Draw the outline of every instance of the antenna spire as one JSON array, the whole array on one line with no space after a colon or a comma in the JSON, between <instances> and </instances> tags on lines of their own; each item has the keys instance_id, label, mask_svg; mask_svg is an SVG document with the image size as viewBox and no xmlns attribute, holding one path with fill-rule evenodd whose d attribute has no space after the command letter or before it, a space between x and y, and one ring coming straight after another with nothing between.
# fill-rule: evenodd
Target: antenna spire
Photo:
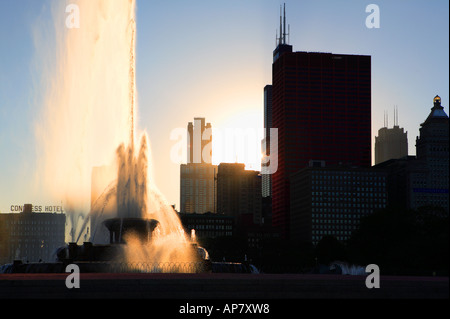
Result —
<instances>
[{"instance_id":1,"label":"antenna spire","mask_svg":"<svg viewBox=\"0 0 450 319\"><path fill-rule=\"evenodd\" d=\"M279 38L278 35L278 29L276 32L276 44L279 45L284 45L289 43L290 41L289 37L290 35L290 25L286 23L286 7L285 2L283 8L280 4L280 17Z\"/></svg>"},{"instance_id":2,"label":"antenna spire","mask_svg":"<svg viewBox=\"0 0 450 319\"><path fill-rule=\"evenodd\" d=\"M396 104L394 107L394 126L398 125L397 124L397 116L396 118L397 114L396 109Z\"/></svg>"},{"instance_id":3,"label":"antenna spire","mask_svg":"<svg viewBox=\"0 0 450 319\"><path fill-rule=\"evenodd\" d=\"M398 106L397 104L396 110L397 114L396 115L397 126L399 126L398 122L399 124L398 110Z\"/></svg>"},{"instance_id":4,"label":"antenna spire","mask_svg":"<svg viewBox=\"0 0 450 319\"><path fill-rule=\"evenodd\" d=\"M282 36L283 32L282 23L282 13L281 4L280 6L280 32L279 43L281 46L282 42Z\"/></svg>"},{"instance_id":5,"label":"antenna spire","mask_svg":"<svg viewBox=\"0 0 450 319\"><path fill-rule=\"evenodd\" d=\"M284 11L283 26L283 44L286 44L286 15L285 2L284 5Z\"/></svg>"}]
</instances>

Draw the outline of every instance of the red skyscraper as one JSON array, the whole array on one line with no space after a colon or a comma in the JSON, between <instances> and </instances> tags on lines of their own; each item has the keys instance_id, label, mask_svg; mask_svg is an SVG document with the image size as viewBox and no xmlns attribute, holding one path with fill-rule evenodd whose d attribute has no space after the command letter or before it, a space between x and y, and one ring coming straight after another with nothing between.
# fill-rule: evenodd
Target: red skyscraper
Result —
<instances>
[{"instance_id":1,"label":"red skyscraper","mask_svg":"<svg viewBox=\"0 0 450 319\"><path fill-rule=\"evenodd\" d=\"M289 233L289 179L292 174L305 167L313 160L324 160L326 165L343 164L350 164L354 166L371 167L371 56L323 53L293 52L292 47L286 43L286 32L281 31L278 45L273 54L274 59L272 69L272 115L273 127L278 129L278 169L272 176L272 210L274 226L279 227L283 236L287 237Z\"/></svg>"}]
</instances>

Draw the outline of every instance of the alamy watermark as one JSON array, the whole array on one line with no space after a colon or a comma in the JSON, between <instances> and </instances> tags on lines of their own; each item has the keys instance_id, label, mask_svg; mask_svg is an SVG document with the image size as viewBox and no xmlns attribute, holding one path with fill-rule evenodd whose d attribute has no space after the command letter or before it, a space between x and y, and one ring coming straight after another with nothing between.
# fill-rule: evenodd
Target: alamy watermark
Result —
<instances>
[{"instance_id":1,"label":"alamy watermark","mask_svg":"<svg viewBox=\"0 0 450 319\"><path fill-rule=\"evenodd\" d=\"M375 288L380 288L380 270L378 265L374 264L369 264L368 266L367 264L365 271L370 274L366 277L365 285L366 283L366 287L370 289Z\"/></svg>"},{"instance_id":2,"label":"alamy watermark","mask_svg":"<svg viewBox=\"0 0 450 319\"><path fill-rule=\"evenodd\" d=\"M76 4L68 4L66 7L65 12L68 13L65 22L67 28L70 29L76 28L80 28L80 10L78 5Z\"/></svg>"},{"instance_id":3,"label":"alamy watermark","mask_svg":"<svg viewBox=\"0 0 450 319\"><path fill-rule=\"evenodd\" d=\"M270 143L266 142L269 138L264 136L265 129L247 128L233 128L217 129L207 128L200 134L194 131L191 139L189 132L184 128L175 128L170 133L170 140L175 142L172 146L170 152L170 158L173 163L184 163L188 157L187 149L188 141L192 141L192 156L191 163L211 163L211 153L214 143L214 155L223 160L229 162L236 162L236 154L239 154L239 162L250 163L257 165L261 164L261 174L273 174L277 171L278 165L278 128L270 128L270 138Z\"/></svg>"},{"instance_id":4,"label":"alamy watermark","mask_svg":"<svg viewBox=\"0 0 450 319\"><path fill-rule=\"evenodd\" d=\"M366 13L370 13L366 18L365 23L366 27L370 29L375 28L380 28L380 9L378 5L374 4L370 4L366 6Z\"/></svg>"},{"instance_id":5,"label":"alamy watermark","mask_svg":"<svg viewBox=\"0 0 450 319\"><path fill-rule=\"evenodd\" d=\"M76 288L80 288L80 270L78 265L74 264L70 264L66 266L65 272L71 274L66 277L65 283L67 288L69 289Z\"/></svg>"}]
</instances>

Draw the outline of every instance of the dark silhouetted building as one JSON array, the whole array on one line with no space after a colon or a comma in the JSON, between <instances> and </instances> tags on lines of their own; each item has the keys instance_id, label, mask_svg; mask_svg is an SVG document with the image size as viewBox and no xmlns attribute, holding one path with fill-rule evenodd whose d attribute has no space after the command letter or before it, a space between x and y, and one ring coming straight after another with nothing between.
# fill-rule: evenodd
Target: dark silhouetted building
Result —
<instances>
[{"instance_id":1,"label":"dark silhouetted building","mask_svg":"<svg viewBox=\"0 0 450 319\"><path fill-rule=\"evenodd\" d=\"M433 101L434 104L429 115L420 128L420 135L416 140L416 156L418 163L422 170L422 173L418 173L417 176L412 176L411 208L415 208L427 205L434 205L444 207L448 213L449 207L449 118L441 104L441 98L437 95Z\"/></svg>"},{"instance_id":2,"label":"dark silhouetted building","mask_svg":"<svg viewBox=\"0 0 450 319\"><path fill-rule=\"evenodd\" d=\"M245 224L259 224L262 222L261 215L262 202L261 189L261 176L258 171L249 170L245 170L245 164L237 163L222 163L218 165L217 184L217 213L234 217L238 226Z\"/></svg>"},{"instance_id":3,"label":"dark silhouetted building","mask_svg":"<svg viewBox=\"0 0 450 319\"><path fill-rule=\"evenodd\" d=\"M408 149L407 132L406 132L396 124L394 124L393 128L389 128L385 127L379 129L378 134L375 138L375 165L391 159L398 159L404 157L408 155Z\"/></svg>"},{"instance_id":4,"label":"dark silhouetted building","mask_svg":"<svg viewBox=\"0 0 450 319\"><path fill-rule=\"evenodd\" d=\"M290 182L290 195L291 200L290 207L290 238L296 241L311 242L315 245L326 235L331 235L341 241L345 241L349 239L353 231L358 228L361 218L387 206L388 198L386 185L387 175L385 171L380 169L339 166L327 167L324 161L311 161L310 165L291 175Z\"/></svg>"},{"instance_id":5,"label":"dark silhouetted building","mask_svg":"<svg viewBox=\"0 0 450 319\"><path fill-rule=\"evenodd\" d=\"M434 97L434 105L430 113L425 122L421 124L420 135L416 140L416 156L408 156L398 159L393 159L376 165L375 167L385 169L388 173L388 180L389 204L401 208L415 209L426 206L436 206L444 208L448 214L449 208L449 192L448 188L449 168L449 119L442 106L440 96Z\"/></svg>"},{"instance_id":6,"label":"dark silhouetted building","mask_svg":"<svg viewBox=\"0 0 450 319\"><path fill-rule=\"evenodd\" d=\"M234 235L234 217L221 214L207 212L203 214L179 214L180 219L185 230L187 234L191 234L191 232L194 228L196 237L201 239L202 238L228 237Z\"/></svg>"},{"instance_id":7,"label":"dark silhouetted building","mask_svg":"<svg viewBox=\"0 0 450 319\"><path fill-rule=\"evenodd\" d=\"M0 264L12 263L15 260L21 260L25 262L36 262L41 261L50 262L56 260L56 249L65 245L65 228L66 218L65 214L61 213L33 212L31 204L25 204L22 212L18 213L14 213L0 214Z\"/></svg>"},{"instance_id":8,"label":"dark silhouetted building","mask_svg":"<svg viewBox=\"0 0 450 319\"><path fill-rule=\"evenodd\" d=\"M326 161L327 165L350 164L354 166L371 167L371 56L307 52L293 52L292 46L287 44L285 36L280 37L279 44L273 53L272 76L272 126L278 129L278 169L272 176L272 214L274 226L281 228L282 236L288 238L290 219L290 176L308 165L309 161L318 159ZM285 31L280 34L285 35Z\"/></svg>"},{"instance_id":9,"label":"dark silhouetted building","mask_svg":"<svg viewBox=\"0 0 450 319\"><path fill-rule=\"evenodd\" d=\"M421 171L420 167L417 166L417 162L415 156L406 156L399 159L390 159L374 166L376 168L385 170L387 174L388 205L397 208L409 208L411 199L410 200L412 186L410 177L412 172L416 173Z\"/></svg>"}]
</instances>

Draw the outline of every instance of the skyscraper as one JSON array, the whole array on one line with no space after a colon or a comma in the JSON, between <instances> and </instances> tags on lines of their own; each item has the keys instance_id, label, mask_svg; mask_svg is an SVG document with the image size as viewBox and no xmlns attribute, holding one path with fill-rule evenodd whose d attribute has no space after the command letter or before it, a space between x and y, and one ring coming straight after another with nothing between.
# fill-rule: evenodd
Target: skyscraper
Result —
<instances>
[{"instance_id":1,"label":"skyscraper","mask_svg":"<svg viewBox=\"0 0 450 319\"><path fill-rule=\"evenodd\" d=\"M208 212L216 212L216 186L215 177L217 173L217 166L211 164L192 163L188 164L181 164L180 169L180 213L198 213L200 214Z\"/></svg>"},{"instance_id":2,"label":"skyscraper","mask_svg":"<svg viewBox=\"0 0 450 319\"><path fill-rule=\"evenodd\" d=\"M272 176L272 210L274 226L280 227L282 236L287 237L289 233L289 179L290 175L307 166L310 160L324 160L326 165L343 164L365 167L371 166L371 56L323 53L293 52L292 47L286 43L286 30L284 21L284 32L280 22L280 37L276 48L273 53L272 76L272 113L273 127L278 129L278 170Z\"/></svg>"},{"instance_id":3,"label":"skyscraper","mask_svg":"<svg viewBox=\"0 0 450 319\"><path fill-rule=\"evenodd\" d=\"M191 122L188 123L187 131L188 129L188 136L187 155L188 153L187 163L206 163L211 164L212 160L212 130L210 122L205 124L205 118L194 118L194 124Z\"/></svg>"},{"instance_id":4,"label":"skyscraper","mask_svg":"<svg viewBox=\"0 0 450 319\"><path fill-rule=\"evenodd\" d=\"M441 99L437 94L433 101L433 106L430 113L424 123L421 124L420 131L420 136L416 138L416 154L418 165L422 168L422 172L411 178L413 185L411 197L411 207L414 208L427 205L433 205L442 207L446 209L448 214L449 206L449 118L441 104Z\"/></svg>"},{"instance_id":5,"label":"skyscraper","mask_svg":"<svg viewBox=\"0 0 450 319\"><path fill-rule=\"evenodd\" d=\"M420 131L420 135L416 140L416 156L409 156L398 159L392 159L376 165L377 168L382 168L388 172L388 181L389 203L401 208L414 209L426 206L435 206L444 208L448 215L449 204L449 118L441 104L441 98L437 95L434 99L434 105L425 121L421 124Z\"/></svg>"},{"instance_id":6,"label":"skyscraper","mask_svg":"<svg viewBox=\"0 0 450 319\"><path fill-rule=\"evenodd\" d=\"M361 218L369 215L378 210L385 208L387 204L386 172L382 169L364 168L359 168L340 166L329 167L318 165L312 161L311 165L300 170L296 173L291 175L290 183L291 199L290 209L291 217L290 239L298 241L311 242L315 245L326 235L331 235L340 241L347 241L354 230L358 229Z\"/></svg>"},{"instance_id":7,"label":"skyscraper","mask_svg":"<svg viewBox=\"0 0 450 319\"><path fill-rule=\"evenodd\" d=\"M398 159L404 157L408 155L408 149L407 132L404 131L404 129L399 127L397 122L398 120L398 115L396 120L394 120L394 124L393 128L388 128L385 122L385 126L378 131L378 136L375 137L375 165L390 159Z\"/></svg>"},{"instance_id":8,"label":"skyscraper","mask_svg":"<svg viewBox=\"0 0 450 319\"><path fill-rule=\"evenodd\" d=\"M217 184L217 212L223 214L234 217L239 225L244 218L248 218L252 220L254 224L261 224L261 177L258 171L249 170L245 170L245 164L239 163L222 163L218 165Z\"/></svg>"},{"instance_id":9,"label":"skyscraper","mask_svg":"<svg viewBox=\"0 0 450 319\"><path fill-rule=\"evenodd\" d=\"M44 212L33 212L33 204L25 204L21 213L0 214L0 265L13 262L15 260L20 260L32 262L44 261L49 262L53 261L54 255L53 255L57 248L64 246L65 240L65 234L66 216L64 213Z\"/></svg>"},{"instance_id":10,"label":"skyscraper","mask_svg":"<svg viewBox=\"0 0 450 319\"><path fill-rule=\"evenodd\" d=\"M211 123L205 123L205 118L195 118L194 123L189 122L187 128L188 137L187 140L187 164L180 164L180 213L197 213L216 212L216 185L215 178L217 171L217 166L211 164L212 152L212 142Z\"/></svg>"}]
</instances>

